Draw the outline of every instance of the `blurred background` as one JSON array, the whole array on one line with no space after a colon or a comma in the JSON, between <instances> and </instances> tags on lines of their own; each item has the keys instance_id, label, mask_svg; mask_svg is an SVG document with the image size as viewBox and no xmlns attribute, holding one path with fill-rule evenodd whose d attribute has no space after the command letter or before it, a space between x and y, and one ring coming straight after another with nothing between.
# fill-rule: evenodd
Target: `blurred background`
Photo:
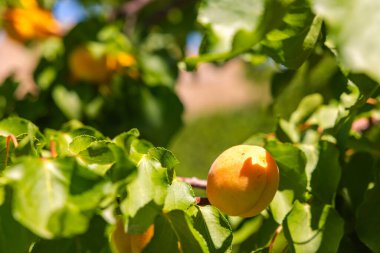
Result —
<instances>
[{"instance_id":1,"label":"blurred background","mask_svg":"<svg viewBox=\"0 0 380 253\"><path fill-rule=\"evenodd\" d=\"M59 128L61 124L71 119L77 119L97 128L110 137L134 127L138 127L144 137L156 145L167 146L181 162L176 172L182 176L206 177L209 167L218 154L230 146L240 144L255 132L269 132L273 130L275 121L267 108L271 101L270 88L270 78L273 70L268 62L253 64L242 59L233 60L224 65L201 64L195 72L177 71L177 63L185 56L197 55L202 38L194 16L197 0L186 3L179 1L133 1L116 3L104 1L90 1L80 2L76 0L36 1L7 1L2 7L3 14L10 9L25 8L30 14L32 5L51 13L52 17L59 26L60 31L41 31L43 39L35 35L27 37L20 17L3 19L3 28L0 33L0 84L0 117L18 115L30 119L41 128ZM108 51L114 54L126 52L133 57L134 62L115 70L112 76L91 74L91 72L101 72L102 64L96 62L76 48L83 45L99 54L108 54L96 52ZM126 89L119 85L129 85L134 88ZM81 73L74 70L85 66ZM36 30L40 29L37 25L28 29ZM152 23L152 16L159 22ZM90 73L85 73L87 65Z\"/></svg>"}]
</instances>

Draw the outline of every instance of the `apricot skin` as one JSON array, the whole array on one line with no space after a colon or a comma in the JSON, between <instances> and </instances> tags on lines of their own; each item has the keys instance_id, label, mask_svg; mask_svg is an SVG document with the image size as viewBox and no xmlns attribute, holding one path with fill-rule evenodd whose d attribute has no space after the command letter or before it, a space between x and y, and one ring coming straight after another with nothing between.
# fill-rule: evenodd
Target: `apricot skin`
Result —
<instances>
[{"instance_id":1,"label":"apricot skin","mask_svg":"<svg viewBox=\"0 0 380 253\"><path fill-rule=\"evenodd\" d=\"M207 195L210 203L226 214L233 216L250 217L258 214L267 207L272 200L278 188L279 182L279 173L277 165L275 161L267 151L262 147L250 145L237 145L226 150L216 158L209 171L207 182Z\"/></svg>"},{"instance_id":2,"label":"apricot skin","mask_svg":"<svg viewBox=\"0 0 380 253\"><path fill-rule=\"evenodd\" d=\"M142 234L129 234L124 231L124 224L120 221L118 221L114 230L111 235L111 240L113 247L115 253L140 253L145 248L152 238L154 234L154 225L152 225Z\"/></svg>"}]
</instances>

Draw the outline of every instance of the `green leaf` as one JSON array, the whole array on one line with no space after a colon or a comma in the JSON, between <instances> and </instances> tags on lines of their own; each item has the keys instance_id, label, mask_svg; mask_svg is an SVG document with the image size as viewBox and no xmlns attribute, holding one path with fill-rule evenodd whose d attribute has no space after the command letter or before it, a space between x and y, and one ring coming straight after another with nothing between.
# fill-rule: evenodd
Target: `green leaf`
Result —
<instances>
[{"instance_id":1,"label":"green leaf","mask_svg":"<svg viewBox=\"0 0 380 253\"><path fill-rule=\"evenodd\" d=\"M362 152L358 153L355 153L350 159L348 163L344 166L343 170L341 186L342 190L346 192L349 198L349 202L354 211L356 210L359 205L363 202L365 194L367 190L369 185L374 179L374 169L375 163L374 159L371 154Z\"/></svg>"},{"instance_id":2,"label":"green leaf","mask_svg":"<svg viewBox=\"0 0 380 253\"><path fill-rule=\"evenodd\" d=\"M285 236L284 229L281 229L281 230L277 235L273 244L272 250L271 253L279 253L290 252L289 246Z\"/></svg>"},{"instance_id":3,"label":"green leaf","mask_svg":"<svg viewBox=\"0 0 380 253\"><path fill-rule=\"evenodd\" d=\"M327 205L319 205L315 202L313 205L303 204L297 201L296 201L292 210L286 218L283 224L284 228L284 232L289 244L293 249L294 252L337 252L339 244L344 232L343 226L344 224L343 220L331 206Z\"/></svg>"},{"instance_id":4,"label":"green leaf","mask_svg":"<svg viewBox=\"0 0 380 253\"><path fill-rule=\"evenodd\" d=\"M183 106L177 95L175 94L173 89L161 85L159 86L144 88L140 88L141 91L139 117L135 124L135 126L145 135L143 136L156 145L167 146L169 139L182 125L182 120L181 116L183 112Z\"/></svg>"},{"instance_id":5,"label":"green leaf","mask_svg":"<svg viewBox=\"0 0 380 253\"><path fill-rule=\"evenodd\" d=\"M54 87L52 94L53 99L57 106L68 119L81 119L82 117L82 103L79 94L74 91L67 90L64 86L60 85L59 85Z\"/></svg>"},{"instance_id":6,"label":"green leaf","mask_svg":"<svg viewBox=\"0 0 380 253\"><path fill-rule=\"evenodd\" d=\"M96 174L91 170L85 167L79 166L74 166L70 179L69 198L70 205L74 205L81 210L86 211L91 211L97 208L102 201L105 196L109 195L112 189L111 184L102 177Z\"/></svg>"},{"instance_id":7,"label":"green leaf","mask_svg":"<svg viewBox=\"0 0 380 253\"><path fill-rule=\"evenodd\" d=\"M4 184L3 186L0 182L0 206L2 206L4 204L5 200L5 189ZM1 177L0 180L1 182Z\"/></svg>"},{"instance_id":8,"label":"green leaf","mask_svg":"<svg viewBox=\"0 0 380 253\"><path fill-rule=\"evenodd\" d=\"M295 69L302 65L311 53L318 40L322 24L322 19L313 14L307 1L303 0L296 0L291 4L278 29L273 30L266 35L266 40L262 42L264 52L266 53L276 61L291 69Z\"/></svg>"},{"instance_id":9,"label":"green leaf","mask_svg":"<svg viewBox=\"0 0 380 253\"><path fill-rule=\"evenodd\" d=\"M3 136L0 136L0 171L4 170L5 167L8 162L6 159L9 159L9 157L7 157L7 149L6 151L7 143L7 137ZM9 148L10 148L14 145L12 144L11 143ZM10 151L9 153L11 153Z\"/></svg>"},{"instance_id":10,"label":"green leaf","mask_svg":"<svg viewBox=\"0 0 380 253\"><path fill-rule=\"evenodd\" d=\"M269 247L263 247L265 248L260 248L253 251L250 253L270 253L270 251Z\"/></svg>"},{"instance_id":11,"label":"green leaf","mask_svg":"<svg viewBox=\"0 0 380 253\"><path fill-rule=\"evenodd\" d=\"M45 138L39 130L38 127L29 121L21 118L15 117L10 117L0 121L0 136L5 136L14 135L17 139L19 143L17 150L15 151L18 156L25 155L35 155L37 156L39 152L45 143Z\"/></svg>"},{"instance_id":12,"label":"green leaf","mask_svg":"<svg viewBox=\"0 0 380 253\"><path fill-rule=\"evenodd\" d=\"M27 252L33 242L36 238L33 234L14 219L12 215L11 198L11 192L7 191L5 202L0 207L0 253L14 253Z\"/></svg>"},{"instance_id":13,"label":"green leaf","mask_svg":"<svg viewBox=\"0 0 380 253\"><path fill-rule=\"evenodd\" d=\"M379 87L378 82L377 82L366 75L362 74L349 74L348 78L355 84L351 84L348 88L352 87L351 88L353 91L353 93L357 93L358 92L354 89L359 89L360 93L361 94L358 94L359 98L357 98L357 104L361 105L365 103L366 103L367 99L375 95ZM355 98L354 94L350 95Z\"/></svg>"},{"instance_id":14,"label":"green leaf","mask_svg":"<svg viewBox=\"0 0 380 253\"><path fill-rule=\"evenodd\" d=\"M287 121L281 118L280 118L276 127L276 131L275 133L277 137L280 141L287 142L298 143L300 140L300 135L299 131L294 123L290 122Z\"/></svg>"},{"instance_id":15,"label":"green leaf","mask_svg":"<svg viewBox=\"0 0 380 253\"><path fill-rule=\"evenodd\" d=\"M96 129L92 127L83 125L82 123L76 120L72 120L63 125L63 126L61 130L63 132L70 136L69 137L73 138L82 135L86 135L95 137L101 139L99 138L104 138L103 134L101 133Z\"/></svg>"},{"instance_id":16,"label":"green leaf","mask_svg":"<svg viewBox=\"0 0 380 253\"><path fill-rule=\"evenodd\" d=\"M126 132L122 133L116 136L113 140L113 142L117 145L122 148L129 154L131 153L132 145L132 144L140 135L139 130L135 128L134 128Z\"/></svg>"},{"instance_id":17,"label":"green leaf","mask_svg":"<svg viewBox=\"0 0 380 253\"><path fill-rule=\"evenodd\" d=\"M364 73L368 75L379 82L380 80L380 74L377 67L379 65L380 47L378 43L379 26L376 24L380 23L380 18L377 11L380 7L380 2L369 0L350 0L346 1L336 0L313 0L315 12L323 18L327 25L327 44L337 51L339 59L343 66L351 70L356 73Z\"/></svg>"},{"instance_id":18,"label":"green leaf","mask_svg":"<svg viewBox=\"0 0 380 253\"><path fill-rule=\"evenodd\" d=\"M66 239L67 238L62 239L62 238L50 240L38 240L33 246L31 253L52 253L50 252L59 253L80 253L91 252L108 253L110 252L108 240L106 236L106 222L99 217L100 216L96 216L91 220L89 228L86 233L75 237Z\"/></svg>"},{"instance_id":19,"label":"green leaf","mask_svg":"<svg viewBox=\"0 0 380 253\"><path fill-rule=\"evenodd\" d=\"M147 154L150 159L155 160L161 163L161 167L162 166L168 169L168 174L170 184L171 183L173 179L174 175L174 167L178 165L180 163L179 162L172 152L164 148L157 147L159 148L153 148L149 149L148 154Z\"/></svg>"},{"instance_id":20,"label":"green leaf","mask_svg":"<svg viewBox=\"0 0 380 253\"><path fill-rule=\"evenodd\" d=\"M239 240L244 239L244 241L238 245L234 245L234 248L237 247L239 248L239 252L250 252L254 249L258 249L267 247L272 239L275 232L279 225L274 221L270 215L266 215L260 214L262 215L257 216L252 219L246 220L238 230L234 232L234 241L235 239L235 235L239 235L241 233L248 233L242 238L238 238ZM247 230L241 232L240 229ZM239 241L235 241L236 243Z\"/></svg>"},{"instance_id":21,"label":"green leaf","mask_svg":"<svg viewBox=\"0 0 380 253\"><path fill-rule=\"evenodd\" d=\"M273 216L273 218L278 224L282 224L283 219L284 219L293 206L294 196L294 192L290 190L283 190L281 191L277 191L273 199L270 204L270 209Z\"/></svg>"},{"instance_id":22,"label":"green leaf","mask_svg":"<svg viewBox=\"0 0 380 253\"><path fill-rule=\"evenodd\" d=\"M191 206L195 204L195 201L194 194L190 185L186 183L180 181L174 180L168 189L168 191L163 209L163 212L167 213L173 210L185 210L189 208Z\"/></svg>"},{"instance_id":23,"label":"green leaf","mask_svg":"<svg viewBox=\"0 0 380 253\"><path fill-rule=\"evenodd\" d=\"M168 64L172 63L167 61L171 58L164 54L163 55L151 53L150 54L144 51L139 54L139 58L141 66L143 73L142 77L145 83L149 85L163 85L171 87L175 84L175 78L177 73L175 71L177 70L176 65L172 66Z\"/></svg>"},{"instance_id":24,"label":"green leaf","mask_svg":"<svg viewBox=\"0 0 380 253\"><path fill-rule=\"evenodd\" d=\"M71 163L66 164L62 162L49 161L33 158L27 158L21 163L14 166L6 171L6 176L15 182L13 185L14 189L13 206L13 214L16 220L27 227L32 231L38 235L45 238L52 238L56 235L49 228L49 222L52 215L57 211L65 207L67 196L67 189L69 185L69 180L71 172Z\"/></svg>"},{"instance_id":25,"label":"green leaf","mask_svg":"<svg viewBox=\"0 0 380 253\"><path fill-rule=\"evenodd\" d=\"M93 173L84 168L80 169L73 158L57 159L53 160L34 158L29 157L23 160L5 171L5 176L10 180L14 191L12 212L15 219L41 237L45 238L64 237L82 233L87 230L89 220L94 210L106 192L106 185L101 184L102 180Z\"/></svg>"},{"instance_id":26,"label":"green leaf","mask_svg":"<svg viewBox=\"0 0 380 253\"><path fill-rule=\"evenodd\" d=\"M64 156L72 155L73 153L77 153L88 147L90 143L96 140L99 141L104 139L104 136L97 130L93 128L88 126L84 126L80 121L73 120L63 125L62 130L55 130L49 129L45 130L46 136L49 141L55 143L55 147L58 155L63 157ZM69 148L71 144L71 149Z\"/></svg>"},{"instance_id":27,"label":"green leaf","mask_svg":"<svg viewBox=\"0 0 380 253\"><path fill-rule=\"evenodd\" d=\"M290 70L286 70L274 75L272 79L272 94L274 99L273 103L273 107L275 114L287 119L290 118L291 114L299 108L300 108L300 103L304 97L310 94L321 93L325 96L329 97L338 92L340 93L347 88L347 81L344 75L339 70L335 57L327 53L320 55L313 54L297 71Z\"/></svg>"},{"instance_id":28,"label":"green leaf","mask_svg":"<svg viewBox=\"0 0 380 253\"><path fill-rule=\"evenodd\" d=\"M315 94L308 95L303 98L297 108L292 114L289 121L295 124L300 124L304 122L323 102L323 98L319 93L315 93Z\"/></svg>"},{"instance_id":29,"label":"green leaf","mask_svg":"<svg viewBox=\"0 0 380 253\"><path fill-rule=\"evenodd\" d=\"M88 148L93 142L97 141L97 138L93 136L89 135L80 135L75 137L74 137L72 141L69 143L69 147L70 151L76 154Z\"/></svg>"},{"instance_id":30,"label":"green leaf","mask_svg":"<svg viewBox=\"0 0 380 253\"><path fill-rule=\"evenodd\" d=\"M115 145L106 141L93 141L87 148L79 152L76 156L77 160L82 164L89 167L92 170L100 175L104 175L111 167L115 161L113 153L109 146Z\"/></svg>"},{"instance_id":31,"label":"green leaf","mask_svg":"<svg viewBox=\"0 0 380 253\"><path fill-rule=\"evenodd\" d=\"M126 155L124 150L118 146L114 145L110 145L109 147L112 151L115 162L112 166L107 172L107 174L111 179L114 182L122 180L122 181L129 182L135 174L136 170L136 163L132 160L130 156Z\"/></svg>"},{"instance_id":32,"label":"green leaf","mask_svg":"<svg viewBox=\"0 0 380 253\"><path fill-rule=\"evenodd\" d=\"M319 160L319 145L318 147L319 139L319 135L318 135L314 138L316 139L315 141L313 137L313 143L314 141L317 143L307 144L301 144L298 146L304 153L306 157L307 162L306 163L306 168L305 168L308 184L307 188L309 192L310 190L311 192L311 186L310 186L312 174L317 165L317 164Z\"/></svg>"},{"instance_id":33,"label":"green leaf","mask_svg":"<svg viewBox=\"0 0 380 253\"><path fill-rule=\"evenodd\" d=\"M148 155L151 159L154 159L159 161L163 167L170 169L172 169L179 164L179 162L172 152L164 148L159 148L161 147L157 148L153 148L149 150Z\"/></svg>"},{"instance_id":34,"label":"green leaf","mask_svg":"<svg viewBox=\"0 0 380 253\"><path fill-rule=\"evenodd\" d=\"M342 108L335 104L329 104L331 105L320 106L308 120L307 123L313 125L317 125L322 129L330 129L334 127L338 123L340 116L340 115Z\"/></svg>"},{"instance_id":35,"label":"green leaf","mask_svg":"<svg viewBox=\"0 0 380 253\"><path fill-rule=\"evenodd\" d=\"M202 207L198 207L198 212L195 218L195 222L194 226L202 235L205 238L210 252L221 253L227 252L231 250L232 236L232 231L227 219L221 214L219 210L212 206L206 206Z\"/></svg>"},{"instance_id":36,"label":"green leaf","mask_svg":"<svg viewBox=\"0 0 380 253\"><path fill-rule=\"evenodd\" d=\"M185 63L189 69L193 69L198 63L203 62L217 61L226 60L250 50L253 46L260 42L268 32L277 27L278 27L292 0L283 0L267 1L263 0L254 2L245 0L238 3L232 0L225 0L221 1L213 0L205 0L200 8L198 21L211 29L211 35L207 36L204 48L207 53L196 57L190 57L185 59Z\"/></svg>"},{"instance_id":37,"label":"green leaf","mask_svg":"<svg viewBox=\"0 0 380 253\"><path fill-rule=\"evenodd\" d=\"M364 202L360 205L357 211L356 228L357 233L361 241L362 241L374 252L380 252L380 247L379 234L380 218L379 214L380 210L380 184L377 182L374 188L367 191L364 198Z\"/></svg>"},{"instance_id":38,"label":"green leaf","mask_svg":"<svg viewBox=\"0 0 380 253\"><path fill-rule=\"evenodd\" d=\"M33 133L40 137L42 136L38 129L34 124L27 120L22 118L14 117L9 117L0 121L0 135L4 136L13 135L17 137L18 137L25 134L32 133Z\"/></svg>"},{"instance_id":39,"label":"green leaf","mask_svg":"<svg viewBox=\"0 0 380 253\"><path fill-rule=\"evenodd\" d=\"M298 148L291 144L287 143L282 143L275 141L270 141L264 146L273 157L276 161L279 168L280 175L280 179L279 190L289 190L293 191L295 199L302 199L304 194L306 190L307 183L307 179L305 171L306 162L304 153Z\"/></svg>"},{"instance_id":40,"label":"green leaf","mask_svg":"<svg viewBox=\"0 0 380 253\"><path fill-rule=\"evenodd\" d=\"M333 144L324 140L319 143L319 157L318 162L315 169L313 170L310 185L311 183L312 194L316 196L326 204L332 204L334 200L340 179L341 175L341 169L339 161L339 151L337 147Z\"/></svg>"},{"instance_id":41,"label":"green leaf","mask_svg":"<svg viewBox=\"0 0 380 253\"><path fill-rule=\"evenodd\" d=\"M233 239L232 243L234 247L234 245L238 245L242 243L248 239L249 240L251 236L259 231L263 223L264 218L261 214L250 219L243 220L242 218L239 218L240 222L236 224L233 233ZM231 221L232 217L229 217L229 223L233 225L233 220Z\"/></svg>"},{"instance_id":42,"label":"green leaf","mask_svg":"<svg viewBox=\"0 0 380 253\"><path fill-rule=\"evenodd\" d=\"M159 215L156 219L154 225L154 233L152 238L150 242L146 246L141 253L156 253L158 248L161 253L180 253L178 239L174 229L173 229L169 219L168 219L163 215Z\"/></svg>"},{"instance_id":43,"label":"green leaf","mask_svg":"<svg viewBox=\"0 0 380 253\"><path fill-rule=\"evenodd\" d=\"M125 219L126 227L128 228L128 232L135 233L142 233L153 223L155 218L161 211L164 205L169 185L169 180L168 169L161 166L160 162L155 159L151 159L148 155L144 155L142 159L139 162L137 168L137 178L127 185L127 197L121 202L121 209Z\"/></svg>"},{"instance_id":44,"label":"green leaf","mask_svg":"<svg viewBox=\"0 0 380 253\"><path fill-rule=\"evenodd\" d=\"M118 146L122 148L125 152L131 159L132 160L137 163L141 159L143 155L148 153L148 152L153 146L150 142L143 140L137 139L140 135L138 129L134 128L125 133L120 134L113 139L113 142Z\"/></svg>"},{"instance_id":45,"label":"green leaf","mask_svg":"<svg viewBox=\"0 0 380 253\"><path fill-rule=\"evenodd\" d=\"M208 0L206 1L202 1L198 13L198 20L204 27L209 27L214 35L212 39L218 43L209 44L208 52L226 52L230 50L235 34L241 30L252 31L258 26L259 20L265 8L265 1L239 1L239 4L231 0L216 1L214 0Z\"/></svg>"},{"instance_id":46,"label":"green leaf","mask_svg":"<svg viewBox=\"0 0 380 253\"><path fill-rule=\"evenodd\" d=\"M195 253L193 252L206 253L211 251L208 249L206 241L199 232L195 229L192 218L188 216L184 211L176 210L166 214L166 216L175 231L176 235L180 242L182 251L184 253Z\"/></svg>"}]
</instances>

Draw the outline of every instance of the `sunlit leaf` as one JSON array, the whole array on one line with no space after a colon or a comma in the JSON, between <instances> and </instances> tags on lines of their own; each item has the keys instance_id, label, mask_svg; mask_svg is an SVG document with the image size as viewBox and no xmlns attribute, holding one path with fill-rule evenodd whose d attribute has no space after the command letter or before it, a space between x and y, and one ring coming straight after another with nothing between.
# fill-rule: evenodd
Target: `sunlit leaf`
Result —
<instances>
[{"instance_id":1,"label":"sunlit leaf","mask_svg":"<svg viewBox=\"0 0 380 253\"><path fill-rule=\"evenodd\" d=\"M37 158L25 158L23 161L6 170L5 174L8 179L12 181L12 186L14 191L12 212L15 219L38 235L44 238L64 237L82 233L86 231L88 227L88 223L95 208L98 204L105 192L103 186L97 184L102 181L96 178L98 177L84 168L82 173L72 158L49 160L44 160Z\"/></svg>"},{"instance_id":2,"label":"sunlit leaf","mask_svg":"<svg viewBox=\"0 0 380 253\"><path fill-rule=\"evenodd\" d=\"M190 57L185 59L185 63L189 69L193 69L198 63L205 62L226 60L243 53L249 50L263 39L266 34L273 29L279 26L283 17L286 13L287 9L293 0L288 1L284 0L268 1L263 0L254 2L248 1L241 1L237 2L230 0L217 1L213 0L205 0L200 9L200 13L198 18L199 22L211 29L211 34L207 36L203 46L201 49L203 54L197 57Z\"/></svg>"},{"instance_id":3,"label":"sunlit leaf","mask_svg":"<svg viewBox=\"0 0 380 253\"><path fill-rule=\"evenodd\" d=\"M380 75L377 68L380 51L380 47L376 36L373 35L379 34L379 26L380 18L376 11L380 6L380 2L369 0L350 0L346 1L334 0L313 0L313 6L316 13L325 19L327 26L328 38L328 45L337 51L341 63L347 68L357 73L364 73L378 81L380 80Z\"/></svg>"},{"instance_id":4,"label":"sunlit leaf","mask_svg":"<svg viewBox=\"0 0 380 253\"><path fill-rule=\"evenodd\" d=\"M267 34L266 39L263 43L263 50L275 60L289 68L294 69L302 65L311 53L319 38L322 25L322 19L314 15L310 9L308 1L302 0L297 0L291 4L278 29L275 29Z\"/></svg>"},{"instance_id":5,"label":"sunlit leaf","mask_svg":"<svg viewBox=\"0 0 380 253\"><path fill-rule=\"evenodd\" d=\"M232 233L231 228L227 220L215 207L210 206L198 207L198 212L195 218L195 222L194 226L203 236L205 238L210 252L228 252L231 247L232 237Z\"/></svg>"},{"instance_id":6,"label":"sunlit leaf","mask_svg":"<svg viewBox=\"0 0 380 253\"><path fill-rule=\"evenodd\" d=\"M146 154L139 162L137 166L137 178L127 185L127 190L128 196L121 202L121 209L126 219L126 226L128 227L128 231L134 233L142 233L147 229L149 225L153 223L155 218L161 211L164 205L170 182L169 181L168 169L162 167L159 161L150 159Z\"/></svg>"},{"instance_id":7,"label":"sunlit leaf","mask_svg":"<svg viewBox=\"0 0 380 253\"><path fill-rule=\"evenodd\" d=\"M168 192L163 209L164 212L169 212L173 210L185 210L189 208L190 206L195 204L195 201L194 194L190 185L186 183L180 181L174 180L168 189Z\"/></svg>"},{"instance_id":8,"label":"sunlit leaf","mask_svg":"<svg viewBox=\"0 0 380 253\"><path fill-rule=\"evenodd\" d=\"M304 204L296 201L292 210L286 218L284 222L284 232L289 244L293 249L293 251L308 252L337 252L340 240L343 235L343 221L335 210L330 205L320 205L316 204L312 205Z\"/></svg>"},{"instance_id":9,"label":"sunlit leaf","mask_svg":"<svg viewBox=\"0 0 380 253\"><path fill-rule=\"evenodd\" d=\"M171 223L174 230L177 236L181 246L182 252L187 253L197 252L202 253L211 252L207 245L205 238L195 229L194 224L191 218L187 216L185 212L177 210L167 213L167 218Z\"/></svg>"}]
</instances>

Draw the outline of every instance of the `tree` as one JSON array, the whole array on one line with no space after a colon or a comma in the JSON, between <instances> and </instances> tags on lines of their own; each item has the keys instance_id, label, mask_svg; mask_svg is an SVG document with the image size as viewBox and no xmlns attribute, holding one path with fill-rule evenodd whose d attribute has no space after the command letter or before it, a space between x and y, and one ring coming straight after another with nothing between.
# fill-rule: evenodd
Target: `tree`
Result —
<instances>
[{"instance_id":1,"label":"tree","mask_svg":"<svg viewBox=\"0 0 380 253\"><path fill-rule=\"evenodd\" d=\"M332 252L380 252L379 235L379 136L378 85L380 78L378 69L379 49L377 1L363 0L335 1L311 0L234 1L230 0L174 1L83 1L87 17L70 28L62 28L51 13L55 1L20 0L0 2L3 26L10 36L29 47L41 47L41 57L34 74L39 89L38 98L31 96L16 100L13 95L18 84L11 76L0 87L0 252L129 252L127 248L119 249L116 242L143 241L143 252ZM271 90L273 102L269 111L277 118L274 133L256 133L244 143L264 147L276 161L280 174L279 188L268 208L253 218L229 217L210 205L204 197L194 197L193 188L206 188L205 181L179 177L175 172L178 161L169 150L156 146L165 146L181 125L182 106L173 89L179 67L191 71L203 62L223 63L238 56L251 66L260 64L272 67ZM186 36L195 29L203 35L199 55L185 57Z\"/></svg>"}]
</instances>

